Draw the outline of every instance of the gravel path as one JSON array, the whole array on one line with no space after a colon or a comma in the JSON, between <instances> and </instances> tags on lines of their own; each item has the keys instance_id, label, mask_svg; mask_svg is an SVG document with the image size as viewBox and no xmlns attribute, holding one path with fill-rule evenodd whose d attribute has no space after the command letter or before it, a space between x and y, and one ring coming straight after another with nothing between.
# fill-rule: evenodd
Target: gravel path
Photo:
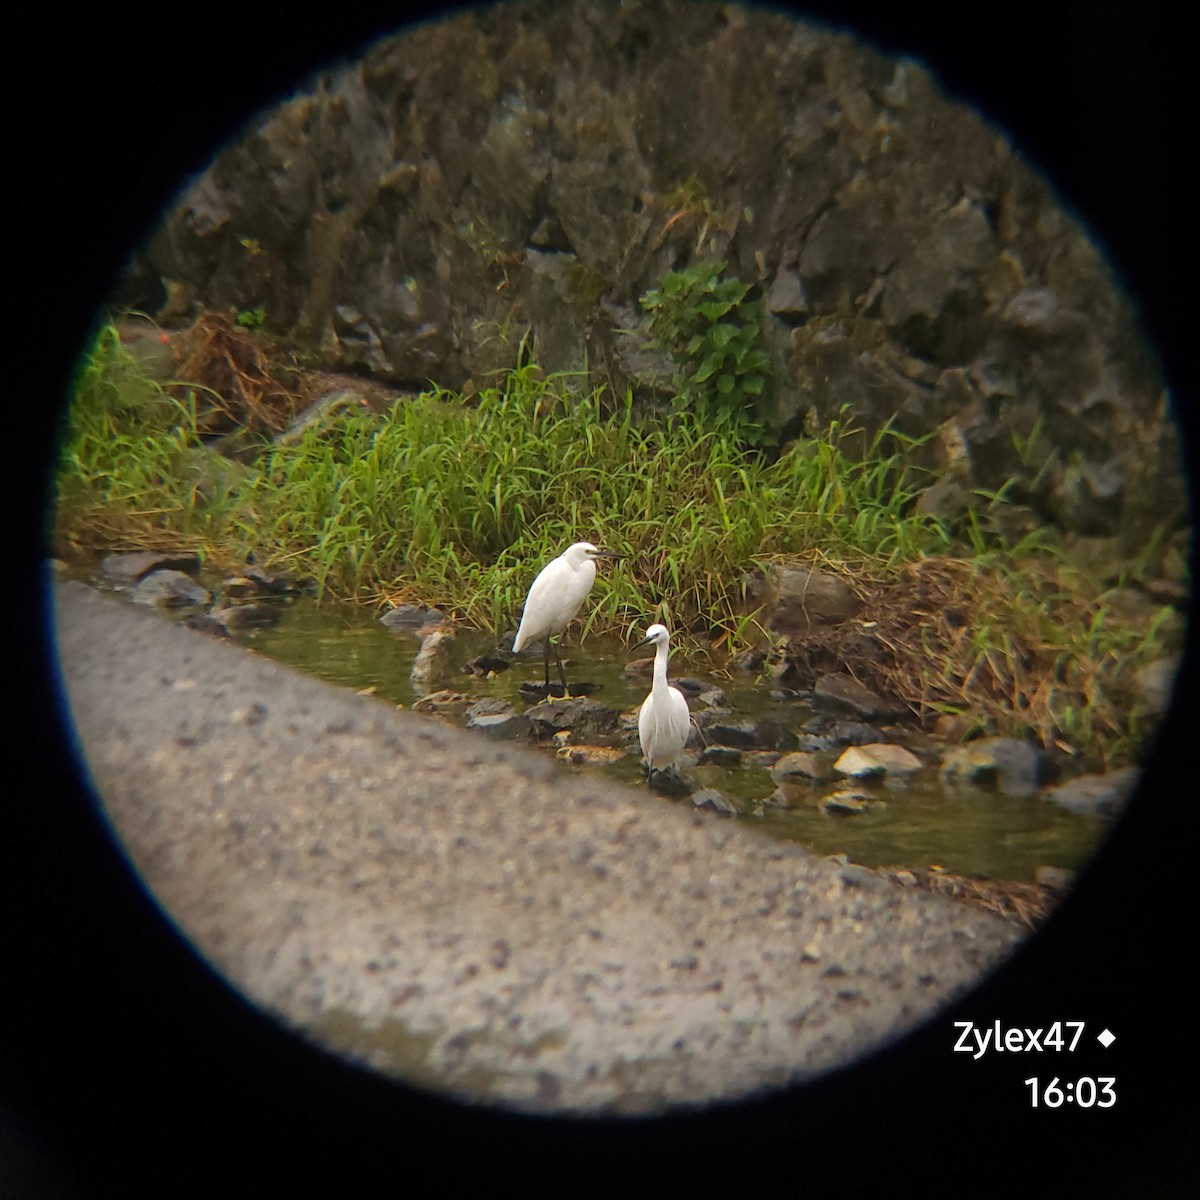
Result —
<instances>
[{"instance_id":1,"label":"gravel path","mask_svg":"<svg viewBox=\"0 0 1200 1200\"><path fill-rule=\"evenodd\" d=\"M842 1065L925 1019L1011 951L1021 933L1001 920L932 895L916 894L706 814L575 773L551 761L327 685L67 581L56 586L60 654L72 715L106 811L143 878L205 957L252 1000L310 1038L381 1069L444 1090L538 1112L648 1112L743 1095Z\"/></svg>"}]
</instances>

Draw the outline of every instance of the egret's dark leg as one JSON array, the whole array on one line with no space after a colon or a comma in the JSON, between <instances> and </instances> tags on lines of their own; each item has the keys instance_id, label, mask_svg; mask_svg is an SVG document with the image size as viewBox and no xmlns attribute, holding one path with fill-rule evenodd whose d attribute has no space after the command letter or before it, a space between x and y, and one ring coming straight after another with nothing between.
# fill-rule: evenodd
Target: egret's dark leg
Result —
<instances>
[{"instance_id":1,"label":"egret's dark leg","mask_svg":"<svg viewBox=\"0 0 1200 1200\"><path fill-rule=\"evenodd\" d=\"M550 669L549 665L550 651L550 638L548 634L543 643L544 671L544 687L548 695L550 684Z\"/></svg>"},{"instance_id":2,"label":"egret's dark leg","mask_svg":"<svg viewBox=\"0 0 1200 1200\"><path fill-rule=\"evenodd\" d=\"M558 647L556 644L554 648L556 660L564 692L564 697L569 696L569 689L565 678L565 674ZM548 685L548 674L547 676L547 687Z\"/></svg>"}]
</instances>

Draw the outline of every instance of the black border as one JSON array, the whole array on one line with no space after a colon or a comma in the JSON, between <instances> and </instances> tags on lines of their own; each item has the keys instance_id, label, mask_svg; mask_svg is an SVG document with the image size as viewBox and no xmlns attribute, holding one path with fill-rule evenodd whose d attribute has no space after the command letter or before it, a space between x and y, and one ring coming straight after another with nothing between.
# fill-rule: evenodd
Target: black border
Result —
<instances>
[{"instance_id":1,"label":"black border","mask_svg":"<svg viewBox=\"0 0 1200 1200\"><path fill-rule=\"evenodd\" d=\"M89 806L61 727L47 653L40 573L46 461L69 372L117 269L177 187L241 121L330 58L351 54L383 29L438 7L365 4L294 7L212 4L171 9L37 11L27 6L8 16L8 222L15 271L8 276L10 384L5 427L14 450L7 494L20 511L7 536L10 785L3 809L0 1071L0 1190L19 1196L257 1195L458 1190L465 1181L527 1192L693 1190L707 1196L728 1182L769 1195L832 1184L850 1196L878 1186L900 1195L946 1190L1111 1196L1178 1195L1196 1167L1195 1038L1186 974L1195 946L1191 859L1198 771L1188 759L1196 709L1194 639L1177 700L1138 799L1050 926L959 1008L867 1062L806 1089L697 1115L638 1122L552 1122L463 1108L389 1085L300 1046L254 1012L187 953L122 864ZM1196 126L1185 19L1168 4L817 3L797 11L864 31L883 48L921 58L950 91L986 113L1049 177L1109 254L1164 358L1195 467L1195 234L1184 218ZM1111 1052L1081 1057L1077 1074L1117 1074L1121 1099L1113 1112L1030 1112L1022 1079L1035 1072L1018 1057L975 1060L950 1052L953 1018L1031 1026L1071 1017L1110 1025L1120 1035Z\"/></svg>"}]
</instances>

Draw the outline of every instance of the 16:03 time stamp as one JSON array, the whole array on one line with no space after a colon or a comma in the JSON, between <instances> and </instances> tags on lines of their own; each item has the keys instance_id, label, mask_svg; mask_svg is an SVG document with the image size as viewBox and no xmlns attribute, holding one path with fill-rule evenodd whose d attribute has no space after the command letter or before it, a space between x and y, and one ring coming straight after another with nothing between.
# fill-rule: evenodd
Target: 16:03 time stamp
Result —
<instances>
[{"instance_id":1,"label":"16:03 time stamp","mask_svg":"<svg viewBox=\"0 0 1200 1200\"><path fill-rule=\"evenodd\" d=\"M1031 1107L1056 1108L1073 1104L1080 1108L1112 1108L1116 1102L1116 1077L1090 1077L1084 1076L1076 1080L1063 1082L1056 1076L1046 1083L1035 1077L1026 1078L1023 1082L1030 1090Z\"/></svg>"}]
</instances>

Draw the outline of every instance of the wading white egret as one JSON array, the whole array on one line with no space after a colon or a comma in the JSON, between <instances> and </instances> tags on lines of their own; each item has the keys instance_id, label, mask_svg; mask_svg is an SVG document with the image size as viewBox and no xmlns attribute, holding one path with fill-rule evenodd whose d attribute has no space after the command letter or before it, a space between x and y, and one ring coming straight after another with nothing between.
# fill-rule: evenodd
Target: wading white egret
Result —
<instances>
[{"instance_id":1,"label":"wading white egret","mask_svg":"<svg viewBox=\"0 0 1200 1200\"><path fill-rule=\"evenodd\" d=\"M617 559L620 555L598 549L589 542L577 542L541 570L529 590L518 631L512 649L518 654L525 645L543 638L545 686L549 691L549 659L552 634L561 634L577 613L593 584L596 573L596 559ZM563 689L568 691L558 646L553 647Z\"/></svg>"},{"instance_id":2,"label":"wading white egret","mask_svg":"<svg viewBox=\"0 0 1200 1200\"><path fill-rule=\"evenodd\" d=\"M686 699L678 689L668 684L667 673L670 634L663 624L652 624L645 637L634 649L651 644L656 647L652 688L640 709L638 719L639 739L648 767L648 780L655 770L664 770L674 765L681 754L688 738L690 729L690 716Z\"/></svg>"}]
</instances>

